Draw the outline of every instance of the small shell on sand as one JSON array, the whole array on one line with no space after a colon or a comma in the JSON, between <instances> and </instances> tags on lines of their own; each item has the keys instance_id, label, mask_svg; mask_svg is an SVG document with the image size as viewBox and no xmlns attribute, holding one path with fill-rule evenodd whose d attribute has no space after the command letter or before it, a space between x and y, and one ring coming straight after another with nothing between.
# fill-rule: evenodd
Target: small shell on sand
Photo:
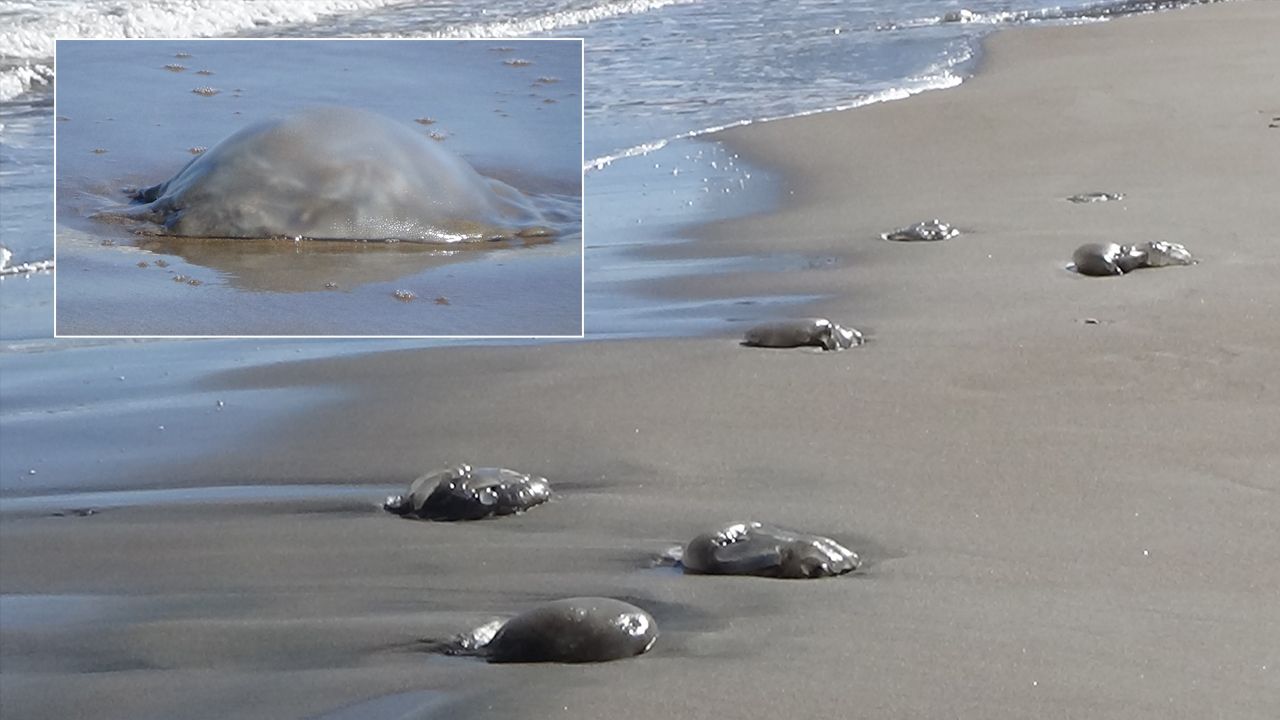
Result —
<instances>
[{"instance_id":1,"label":"small shell on sand","mask_svg":"<svg viewBox=\"0 0 1280 720\"><path fill-rule=\"evenodd\" d=\"M184 72L187 68L183 65L174 63L164 65L164 69L176 73L180 72Z\"/></svg>"},{"instance_id":2,"label":"small shell on sand","mask_svg":"<svg viewBox=\"0 0 1280 720\"><path fill-rule=\"evenodd\" d=\"M98 510L94 508L74 508L50 513L49 517L88 517L97 514Z\"/></svg>"},{"instance_id":3,"label":"small shell on sand","mask_svg":"<svg viewBox=\"0 0 1280 720\"><path fill-rule=\"evenodd\" d=\"M410 290L404 289L399 289L393 292L393 297L398 300L405 302L409 302L413 300L417 297L415 293Z\"/></svg>"},{"instance_id":4,"label":"small shell on sand","mask_svg":"<svg viewBox=\"0 0 1280 720\"><path fill-rule=\"evenodd\" d=\"M1071 195L1066 199L1071 202L1080 204L1087 203L1115 201L1121 200L1126 196L1122 193L1092 192Z\"/></svg>"},{"instance_id":5,"label":"small shell on sand","mask_svg":"<svg viewBox=\"0 0 1280 720\"><path fill-rule=\"evenodd\" d=\"M924 221L881 235L884 240L900 242L931 242L951 239L959 235L960 231L952 226L935 218L931 220Z\"/></svg>"},{"instance_id":6,"label":"small shell on sand","mask_svg":"<svg viewBox=\"0 0 1280 720\"><path fill-rule=\"evenodd\" d=\"M207 151L207 147L201 146L193 146L188 149L188 152L193 155L198 155L202 154Z\"/></svg>"},{"instance_id":7,"label":"small shell on sand","mask_svg":"<svg viewBox=\"0 0 1280 720\"><path fill-rule=\"evenodd\" d=\"M211 97L220 93L218 89L206 86L202 87L198 87L192 90L193 93L206 97Z\"/></svg>"}]
</instances>

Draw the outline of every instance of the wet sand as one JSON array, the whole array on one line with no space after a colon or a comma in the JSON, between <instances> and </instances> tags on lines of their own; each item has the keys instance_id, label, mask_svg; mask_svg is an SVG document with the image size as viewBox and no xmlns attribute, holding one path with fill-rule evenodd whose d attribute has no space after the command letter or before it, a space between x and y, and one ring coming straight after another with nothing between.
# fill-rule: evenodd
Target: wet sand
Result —
<instances>
[{"instance_id":1,"label":"wet sand","mask_svg":"<svg viewBox=\"0 0 1280 720\"><path fill-rule=\"evenodd\" d=\"M106 509L85 517L6 512L0 530L5 596L0 707L6 717L654 717L1271 718L1280 702L1280 487L1277 251L1272 206L1280 187L1275 72L1280 56L1269 31L1280 19L1275 3L1237 2L1084 27L1018 29L993 38L982 74L959 88L860 110L761 125L724 134L735 149L784 173L794 193L779 213L712 227L673 255L809 254L812 268L675 282L654 290L697 296L830 292L813 310L868 332L868 346L835 354L739 347L737 324L718 338L400 351L226 371L200 385L205 394L306 389L332 398L231 451L118 475L119 489L275 484L368 485L369 497L321 492L314 499ZM663 633L650 654L595 666L500 666L418 653L415 645L557 596L619 596L651 610ZM651 559L719 522L749 517L831 536L865 556L860 574L820 582L681 576ZM399 520L376 508L385 490L458 459L548 476L561 495L524 515L463 525ZM1202 264L1086 279L1063 270L1077 244L1124 238L1182 241ZM878 233L937 215L966 233L943 244L885 244ZM1087 191L1126 192L1123 202L1076 206L1065 197ZM170 434L169 443L197 442L199 426Z\"/></svg>"}]
</instances>

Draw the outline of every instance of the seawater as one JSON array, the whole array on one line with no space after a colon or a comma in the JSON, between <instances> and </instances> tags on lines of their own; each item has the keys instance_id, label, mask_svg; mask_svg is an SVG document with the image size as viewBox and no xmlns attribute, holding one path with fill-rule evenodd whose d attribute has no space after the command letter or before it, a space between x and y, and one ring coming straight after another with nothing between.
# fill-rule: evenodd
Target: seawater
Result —
<instances>
[{"instance_id":1,"label":"seawater","mask_svg":"<svg viewBox=\"0 0 1280 720\"><path fill-rule=\"evenodd\" d=\"M712 263L658 263L641 251L655 243L680 242L689 226L711 219L767 210L779 201L779 185L765 172L702 137L709 129L886 100L956 84L973 68L981 38L997 27L1038 22L1090 22L1121 14L1194 4L1195 0L1104 2L1077 0L736 0L529 0L404 2L396 0L176 0L162 4L121 0L13 0L0 4L0 239L20 261L45 259L53 253L53 37L86 37L581 37L586 40L585 151L586 326L591 337L704 333L723 318L757 312L759 299L729 298L714 302L676 303L644 293L649 279L676 274L754 269L765 260L751 258ZM190 341L90 343L51 339L53 278L47 274L0 280L0 392L4 397L4 492L30 494L92 485L104 458L131 457L132 447L166 437L158 426L195 412L200 422L228 418L218 446L231 446L236 431L259 429L286 409L317 398L229 398L213 397L195 383L218 370L255 364L429 344L419 341ZM108 423L125 397L131 414L123 435L76 453L63 427L68 418L77 434ZM131 384L151 375L163 378L141 390Z\"/></svg>"},{"instance_id":2,"label":"seawater","mask_svg":"<svg viewBox=\"0 0 1280 720\"><path fill-rule=\"evenodd\" d=\"M526 0L405 2L389 0L231 0L156 4L118 0L12 0L0 4L0 138L0 187L5 199L0 234L19 262L51 256L53 215L51 206L53 37L128 37L582 37L586 40L585 147L588 257L587 328L592 334L670 334L656 307L651 321L639 320L628 283L666 268L648 268L620 247L673 240L672 230L722 215L767 210L777 196L765 173L736 161L728 167L695 139L710 129L897 98L923 90L956 85L973 64L981 38L995 27L1036 22L1091 22L1122 14L1194 4L1202 0L969 0L804 0L782 3L765 0ZM52 284L49 277L6 280L0 299L1 339L31 339L49 335Z\"/></svg>"}]
</instances>

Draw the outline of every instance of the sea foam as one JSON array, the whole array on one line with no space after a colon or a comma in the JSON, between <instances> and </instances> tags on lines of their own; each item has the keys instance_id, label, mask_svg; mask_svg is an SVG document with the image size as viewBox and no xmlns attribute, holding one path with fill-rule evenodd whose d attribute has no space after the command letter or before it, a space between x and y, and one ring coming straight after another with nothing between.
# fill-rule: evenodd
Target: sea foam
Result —
<instances>
[{"instance_id":1,"label":"sea foam","mask_svg":"<svg viewBox=\"0 0 1280 720\"><path fill-rule=\"evenodd\" d=\"M288 23L312 23L325 16L379 8L392 4L393 0L237 0L45 0L7 3L2 19L11 27L0 36L0 101L7 101L52 81L55 39L92 39L209 37L228 34L252 28Z\"/></svg>"}]
</instances>

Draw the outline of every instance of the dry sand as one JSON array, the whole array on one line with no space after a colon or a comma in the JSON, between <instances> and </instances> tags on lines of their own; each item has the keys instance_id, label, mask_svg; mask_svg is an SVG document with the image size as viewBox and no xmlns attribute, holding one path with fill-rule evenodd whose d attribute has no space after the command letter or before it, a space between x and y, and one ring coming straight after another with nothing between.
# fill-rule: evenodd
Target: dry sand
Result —
<instances>
[{"instance_id":1,"label":"dry sand","mask_svg":"<svg viewBox=\"0 0 1280 720\"><path fill-rule=\"evenodd\" d=\"M719 339L443 349L271 366L214 378L214 387L340 387L346 395L241 450L136 477L135 486L318 482L370 484L368 501L109 511L83 518L9 517L0 529L6 593L66 594L44 617L6 617L0 701L5 718L557 717L576 718L1252 718L1273 720L1280 705L1280 291L1275 199L1280 193L1280 93L1280 3L1242 1L1083 27L1018 29L994 37L981 75L960 87L885 105L734 130L723 137L753 159L781 169L795 194L780 213L707 229L685 254L810 253L822 269L703 280L681 293L831 292L820 312L870 331L867 347L836 354L739 348L730 329ZM664 633L648 656L596 666L496 666L415 652L414 639L443 635L548 598L585 594L627 597L653 611ZM648 565L653 556L719 522L746 517L828 534L862 552L869 562L860 576L811 582L686 576ZM378 487L403 483L430 467L462 459L547 475L561 497L522 516L462 525L404 521L377 511ZM1185 243L1203 263L1106 279L1078 277L1062 269L1080 242L1156 238ZM935 215L967 231L947 244L882 243L877 233ZM1065 196L1092 190L1127 193L1124 202L1074 206ZM382 704L326 714L364 700Z\"/></svg>"}]
</instances>

